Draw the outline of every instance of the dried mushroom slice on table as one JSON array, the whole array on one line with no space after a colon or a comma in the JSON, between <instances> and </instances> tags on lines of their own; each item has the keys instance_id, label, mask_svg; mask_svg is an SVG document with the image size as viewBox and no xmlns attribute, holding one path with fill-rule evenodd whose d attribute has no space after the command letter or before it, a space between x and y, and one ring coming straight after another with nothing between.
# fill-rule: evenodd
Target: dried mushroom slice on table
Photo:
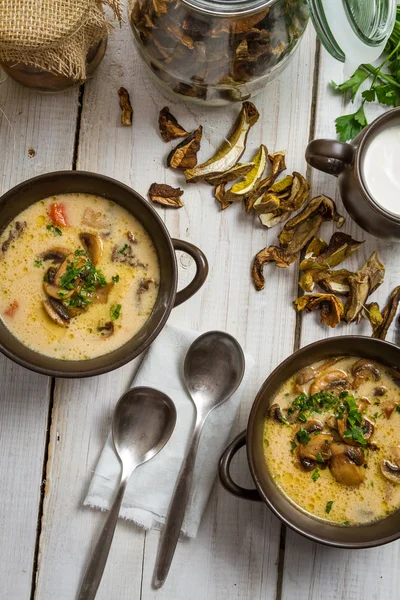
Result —
<instances>
[{"instance_id":1,"label":"dried mushroom slice on table","mask_svg":"<svg viewBox=\"0 0 400 600\"><path fill-rule=\"evenodd\" d=\"M357 250L365 242L354 240L351 236L341 232L335 232L332 236L329 245L322 245L320 240L314 243L312 241L307 249L305 258L300 264L300 270L305 271L310 269L323 270L331 268L336 266L342 262Z\"/></svg>"},{"instance_id":2,"label":"dried mushroom slice on table","mask_svg":"<svg viewBox=\"0 0 400 600\"><path fill-rule=\"evenodd\" d=\"M274 262L276 267L283 268L288 268L297 258L296 256L288 255L284 249L276 246L270 246L260 251L256 256L253 263L252 274L253 281L257 291L264 289L265 285L265 279L263 273L263 268L265 264Z\"/></svg>"},{"instance_id":3,"label":"dried mushroom slice on table","mask_svg":"<svg viewBox=\"0 0 400 600\"><path fill-rule=\"evenodd\" d=\"M184 206L184 204L181 199L182 194L183 195L184 191L179 188L174 188L166 184L153 183L150 187L149 192L150 199L154 202L168 207L177 208Z\"/></svg>"},{"instance_id":4,"label":"dried mushroom slice on table","mask_svg":"<svg viewBox=\"0 0 400 600\"><path fill-rule=\"evenodd\" d=\"M305 291L312 292L316 283L322 290L328 293L333 293L338 295L347 296L350 290L349 283L349 277L354 274L346 269L340 269L336 270L330 270L324 271L312 270L304 271L301 275L299 282L300 287Z\"/></svg>"},{"instance_id":5,"label":"dried mushroom slice on table","mask_svg":"<svg viewBox=\"0 0 400 600\"><path fill-rule=\"evenodd\" d=\"M239 161L235 166L228 170L223 173L209 177L205 179L209 184L217 186L223 183L227 183L235 180L245 175L254 168L255 165L254 162L240 163Z\"/></svg>"},{"instance_id":6,"label":"dried mushroom slice on table","mask_svg":"<svg viewBox=\"0 0 400 600\"><path fill-rule=\"evenodd\" d=\"M310 312L320 308L320 314L321 322L333 328L335 328L341 320L344 310L341 300L332 294L313 293L313 294L305 295L301 296L294 301L295 309L299 312L305 310Z\"/></svg>"},{"instance_id":7,"label":"dried mushroom slice on table","mask_svg":"<svg viewBox=\"0 0 400 600\"><path fill-rule=\"evenodd\" d=\"M372 337L378 339L385 340L389 328L393 321L395 317L400 299L400 286L397 286L392 292L390 296L387 304L383 310L381 314L382 318L381 322L377 324L373 331Z\"/></svg>"},{"instance_id":8,"label":"dried mushroom slice on table","mask_svg":"<svg viewBox=\"0 0 400 600\"><path fill-rule=\"evenodd\" d=\"M368 297L380 286L384 279L385 272L385 268L383 264L379 259L377 252L373 253L363 267L355 273L352 273L348 278L349 291L345 309L344 320L348 323L361 319L361 312L365 304Z\"/></svg>"},{"instance_id":9,"label":"dried mushroom slice on table","mask_svg":"<svg viewBox=\"0 0 400 600\"><path fill-rule=\"evenodd\" d=\"M190 134L170 152L167 158L167 166L176 169L185 169L194 167L197 163L197 153L200 148L200 144L202 136L202 126L200 125L195 131Z\"/></svg>"},{"instance_id":10,"label":"dried mushroom slice on table","mask_svg":"<svg viewBox=\"0 0 400 600\"><path fill-rule=\"evenodd\" d=\"M286 223L278 237L282 247L286 248L289 254L294 254L301 250L317 232L324 221L336 221L339 227L343 225L345 219L337 211L335 202L324 194L311 199L302 211Z\"/></svg>"},{"instance_id":11,"label":"dried mushroom slice on table","mask_svg":"<svg viewBox=\"0 0 400 600\"><path fill-rule=\"evenodd\" d=\"M268 154L268 159L271 163L271 172L265 179L261 181L258 187L252 195L245 199L245 208L247 213L250 213L251 209L256 201L258 199L262 196L264 192L268 190L272 185L277 177L282 171L286 169L285 157L286 153L285 151L279 151L275 153Z\"/></svg>"},{"instance_id":12,"label":"dried mushroom slice on table","mask_svg":"<svg viewBox=\"0 0 400 600\"><path fill-rule=\"evenodd\" d=\"M132 117L133 111L130 102L129 93L124 87L120 87L118 90L120 109L121 107L121 124L124 126L132 126Z\"/></svg>"},{"instance_id":13,"label":"dried mushroom slice on table","mask_svg":"<svg viewBox=\"0 0 400 600\"><path fill-rule=\"evenodd\" d=\"M226 196L229 201L240 201L244 199L253 192L258 185L264 172L267 161L267 150L266 146L262 144L252 160L254 167L246 174L242 180L235 184L226 192Z\"/></svg>"},{"instance_id":14,"label":"dried mushroom slice on table","mask_svg":"<svg viewBox=\"0 0 400 600\"><path fill-rule=\"evenodd\" d=\"M228 137L221 145L213 157L204 163L194 168L190 168L185 171L185 177L188 182L196 182L210 177L211 176L220 174L230 169L237 164L245 149L246 141L249 130L258 120L259 114L255 106L250 102L244 102L242 108Z\"/></svg>"},{"instance_id":15,"label":"dried mushroom slice on table","mask_svg":"<svg viewBox=\"0 0 400 600\"><path fill-rule=\"evenodd\" d=\"M293 175L288 175L277 181L260 196L254 201L254 208L259 215L259 218L262 224L270 228L281 222L286 221L292 212L301 208L309 196L310 188L309 184L301 174L294 172Z\"/></svg>"},{"instance_id":16,"label":"dried mushroom slice on table","mask_svg":"<svg viewBox=\"0 0 400 600\"><path fill-rule=\"evenodd\" d=\"M221 183L215 188L214 195L215 199L219 202L221 206L221 210L225 210L231 203L226 199L225 192L225 183Z\"/></svg>"},{"instance_id":17,"label":"dried mushroom slice on table","mask_svg":"<svg viewBox=\"0 0 400 600\"><path fill-rule=\"evenodd\" d=\"M383 317L380 311L379 303L375 302L367 304L363 307L362 312L362 316L367 319L368 319L371 324L374 333L383 321Z\"/></svg>"},{"instance_id":18,"label":"dried mushroom slice on table","mask_svg":"<svg viewBox=\"0 0 400 600\"><path fill-rule=\"evenodd\" d=\"M170 112L167 106L160 111L159 118L159 128L161 136L165 142L171 141L177 138L187 136L188 132L179 124L177 120Z\"/></svg>"}]
</instances>

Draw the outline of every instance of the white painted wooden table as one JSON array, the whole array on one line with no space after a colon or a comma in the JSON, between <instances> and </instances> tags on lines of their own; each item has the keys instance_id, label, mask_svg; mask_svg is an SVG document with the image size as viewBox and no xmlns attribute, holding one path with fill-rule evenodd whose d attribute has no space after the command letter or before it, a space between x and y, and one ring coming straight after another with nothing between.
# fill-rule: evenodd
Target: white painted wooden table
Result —
<instances>
[{"instance_id":1,"label":"white painted wooden table","mask_svg":"<svg viewBox=\"0 0 400 600\"><path fill-rule=\"evenodd\" d=\"M74 600L91 550L105 515L81 506L91 475L109 431L113 406L132 379L134 364L100 377L84 380L52 380L27 371L0 355L1 396L0 405L0 600ZM196 540L180 542L167 583L160 591L153 591L150 584L159 536L158 532L145 533L126 522L120 521L98 595L99 600L130 600L155 598L173 600L306 600L379 600L400 598L399 543L364 551L335 550L314 544L285 529L264 505L237 500L224 491L216 481ZM162 142L157 131L158 111L166 104L188 130L204 125L200 160L208 158L230 126L239 107L210 110L167 100L149 79L137 57L127 25L113 32L106 56L95 77L82 88L58 95L41 95L25 89L3 76L0 85L0 119L1 193L29 177L54 170L79 169L102 173L123 181L145 196L152 181L181 184L182 177L165 169L163 162L169 147ZM199 245L209 257L210 275L202 291L171 313L170 322L204 331L221 328L236 336L246 351L257 359L233 435L244 428L256 391L274 366L300 346L326 336L358 331L368 334L367 326L321 329L316 314L297 319L291 304L297 293L298 272L295 266L288 270L268 268L266 290L256 294L250 280L250 266L255 253L275 240L279 227L268 232L236 206L220 213L207 185L186 186L185 207L178 211L159 209L171 234ZM327 82L342 79L342 67L320 49L310 26L297 54L282 76L254 101L262 117L249 135L248 152L249 157L262 141L272 151L287 149L288 169L305 172L304 149L312 137L334 136L334 118L345 110L342 98L332 95ZM357 265L377 247L387 267L386 281L378 293L382 303L400 280L398 248L378 241L363 233L348 219L343 230L366 242L357 255ZM134 112L134 127L121 127L117 90L122 84L130 91ZM339 200L334 178L308 171L313 195L323 192ZM235 465L240 482L250 484L244 451ZM181 284L190 279L193 270L184 258L181 262ZM334 229L328 223L321 232L328 238Z\"/></svg>"}]
</instances>

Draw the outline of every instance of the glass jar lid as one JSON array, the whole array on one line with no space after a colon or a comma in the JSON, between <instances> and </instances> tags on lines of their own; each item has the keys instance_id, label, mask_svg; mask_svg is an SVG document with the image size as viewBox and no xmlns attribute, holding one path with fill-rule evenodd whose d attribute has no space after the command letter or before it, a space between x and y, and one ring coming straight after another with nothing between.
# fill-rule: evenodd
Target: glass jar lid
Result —
<instances>
[{"instance_id":1,"label":"glass jar lid","mask_svg":"<svg viewBox=\"0 0 400 600\"><path fill-rule=\"evenodd\" d=\"M372 62L380 56L393 29L396 15L397 0L308 0L311 18L321 42L331 55L339 61L349 63L349 67L355 67L364 62Z\"/></svg>"}]
</instances>

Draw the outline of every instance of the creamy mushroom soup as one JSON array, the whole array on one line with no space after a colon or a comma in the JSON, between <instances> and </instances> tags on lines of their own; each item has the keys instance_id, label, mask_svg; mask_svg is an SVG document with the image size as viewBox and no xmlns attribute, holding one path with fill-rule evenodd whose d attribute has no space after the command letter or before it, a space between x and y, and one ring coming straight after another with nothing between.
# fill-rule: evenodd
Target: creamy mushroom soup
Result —
<instances>
[{"instance_id":1,"label":"creamy mushroom soup","mask_svg":"<svg viewBox=\"0 0 400 600\"><path fill-rule=\"evenodd\" d=\"M356 357L338 357L319 362L301 370L283 385L272 402L264 431L264 447L266 463L276 484L287 497L300 508L319 518L344 525L359 525L383 518L400 507L400 373L373 361Z\"/></svg>"},{"instance_id":2,"label":"creamy mushroom soup","mask_svg":"<svg viewBox=\"0 0 400 600\"><path fill-rule=\"evenodd\" d=\"M139 221L118 204L100 197L86 194L64 194L38 201L19 214L5 229L0 238L0 314L6 326L23 344L42 354L60 359L78 360L94 358L108 353L122 346L138 332L149 317L157 297L160 273L156 250L148 234Z\"/></svg>"}]
</instances>

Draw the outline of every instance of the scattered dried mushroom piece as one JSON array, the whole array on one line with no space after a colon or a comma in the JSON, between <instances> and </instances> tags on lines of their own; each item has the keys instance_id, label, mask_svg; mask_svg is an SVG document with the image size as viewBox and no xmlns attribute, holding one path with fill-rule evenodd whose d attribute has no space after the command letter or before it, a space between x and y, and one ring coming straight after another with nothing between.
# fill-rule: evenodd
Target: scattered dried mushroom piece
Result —
<instances>
[{"instance_id":1,"label":"scattered dried mushroom piece","mask_svg":"<svg viewBox=\"0 0 400 600\"><path fill-rule=\"evenodd\" d=\"M154 202L168 207L177 208L184 206L184 204L181 199L184 192L179 188L174 188L166 184L153 183L150 187L149 192L150 199Z\"/></svg>"},{"instance_id":2,"label":"scattered dried mushroom piece","mask_svg":"<svg viewBox=\"0 0 400 600\"><path fill-rule=\"evenodd\" d=\"M225 192L225 183L221 183L216 187L214 191L214 195L215 199L219 202L221 206L221 210L225 210L231 203L226 199Z\"/></svg>"},{"instance_id":3,"label":"scattered dried mushroom piece","mask_svg":"<svg viewBox=\"0 0 400 600\"><path fill-rule=\"evenodd\" d=\"M313 293L313 294L305 295L301 296L294 301L295 309L299 312L305 310L307 313L317 309L321 310L320 316L321 322L333 328L335 328L341 320L344 310L341 300L332 294Z\"/></svg>"},{"instance_id":4,"label":"scattered dried mushroom piece","mask_svg":"<svg viewBox=\"0 0 400 600\"><path fill-rule=\"evenodd\" d=\"M380 311L379 303L374 302L367 304L363 307L362 312L362 316L370 321L374 333L381 324L383 320L383 317Z\"/></svg>"},{"instance_id":5,"label":"scattered dried mushroom piece","mask_svg":"<svg viewBox=\"0 0 400 600\"><path fill-rule=\"evenodd\" d=\"M304 209L286 223L278 237L282 247L286 248L289 254L294 254L301 250L317 232L324 221L336 221L339 227L343 225L345 219L337 211L335 202L324 194L311 199Z\"/></svg>"},{"instance_id":6,"label":"scattered dried mushroom piece","mask_svg":"<svg viewBox=\"0 0 400 600\"><path fill-rule=\"evenodd\" d=\"M350 323L361 318L361 311L365 304L368 297L380 286L384 279L385 272L385 268L379 259L375 251L362 268L355 273L351 273L348 279L349 290L348 297L345 307L344 321Z\"/></svg>"},{"instance_id":7,"label":"scattered dried mushroom piece","mask_svg":"<svg viewBox=\"0 0 400 600\"><path fill-rule=\"evenodd\" d=\"M258 120L259 114L255 106L250 102L244 102L242 108L228 137L221 145L213 157L204 163L194 168L190 168L185 171L185 175L187 182L196 182L224 172L235 166L244 152L248 133L250 129Z\"/></svg>"},{"instance_id":8,"label":"scattered dried mushroom piece","mask_svg":"<svg viewBox=\"0 0 400 600\"><path fill-rule=\"evenodd\" d=\"M252 160L254 166L245 176L242 180L235 184L226 192L227 201L241 201L247 197L257 188L265 169L267 161L267 150L266 146L262 144Z\"/></svg>"},{"instance_id":9,"label":"scattered dried mushroom piece","mask_svg":"<svg viewBox=\"0 0 400 600\"><path fill-rule=\"evenodd\" d=\"M254 162L241 163L239 162L234 166L226 171L222 173L217 175L211 176L205 179L209 184L217 186L223 183L227 183L235 180L245 175L252 170L255 165Z\"/></svg>"},{"instance_id":10,"label":"scattered dried mushroom piece","mask_svg":"<svg viewBox=\"0 0 400 600\"><path fill-rule=\"evenodd\" d=\"M120 87L118 90L120 109L121 107L121 124L124 126L132 126L132 115L133 111L130 102L129 93L124 87Z\"/></svg>"},{"instance_id":11,"label":"scattered dried mushroom piece","mask_svg":"<svg viewBox=\"0 0 400 600\"><path fill-rule=\"evenodd\" d=\"M167 158L167 166L176 169L188 169L196 166L197 162L197 153L200 148L200 144L202 136L202 126L200 125L195 131L190 134L171 151Z\"/></svg>"},{"instance_id":12,"label":"scattered dried mushroom piece","mask_svg":"<svg viewBox=\"0 0 400 600\"><path fill-rule=\"evenodd\" d=\"M161 136L166 143L174 139L181 137L187 136L188 132L180 125L176 119L170 112L167 106L160 111L159 118L159 128Z\"/></svg>"},{"instance_id":13,"label":"scattered dried mushroom piece","mask_svg":"<svg viewBox=\"0 0 400 600\"><path fill-rule=\"evenodd\" d=\"M258 187L251 196L245 199L245 207L246 213L250 213L251 209L254 205L257 200L270 188L278 176L282 171L286 169L286 165L285 161L286 151L279 151L268 155L268 159L271 163L271 172L265 179L261 181Z\"/></svg>"},{"instance_id":14,"label":"scattered dried mushroom piece","mask_svg":"<svg viewBox=\"0 0 400 600\"><path fill-rule=\"evenodd\" d=\"M305 258L300 264L300 270L305 271L310 269L315 270L325 270L336 266L342 262L352 254L357 251L364 241L360 241L354 240L351 236L341 232L334 232L328 245L324 247L321 244L317 250L315 244L311 243L307 250Z\"/></svg>"},{"instance_id":15,"label":"scattered dried mushroom piece","mask_svg":"<svg viewBox=\"0 0 400 600\"><path fill-rule=\"evenodd\" d=\"M381 314L382 320L381 322L377 324L373 331L372 337L378 339L385 340L389 328L392 323L397 311L398 306L400 299L400 286L397 286L392 292L386 305Z\"/></svg>"},{"instance_id":16,"label":"scattered dried mushroom piece","mask_svg":"<svg viewBox=\"0 0 400 600\"><path fill-rule=\"evenodd\" d=\"M297 260L297 257L292 255L288 255L284 249L276 246L270 246L260 251L256 256L253 263L252 272L252 276L255 287L257 291L264 289L265 285L265 279L263 273L263 268L265 264L274 262L276 267L283 268L288 268L293 262Z\"/></svg>"}]
</instances>

